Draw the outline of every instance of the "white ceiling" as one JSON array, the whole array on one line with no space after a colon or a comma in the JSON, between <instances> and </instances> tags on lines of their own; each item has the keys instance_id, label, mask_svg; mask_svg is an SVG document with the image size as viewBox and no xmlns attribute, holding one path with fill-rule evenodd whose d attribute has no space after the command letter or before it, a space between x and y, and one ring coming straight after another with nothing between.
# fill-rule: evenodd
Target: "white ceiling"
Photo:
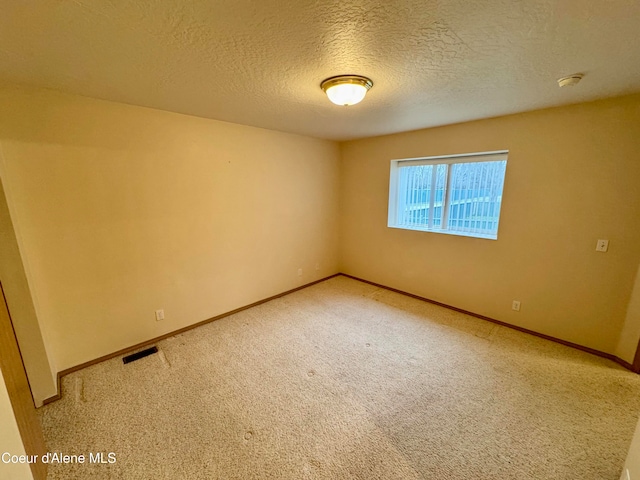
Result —
<instances>
[{"instance_id":1,"label":"white ceiling","mask_svg":"<svg viewBox=\"0 0 640 480\"><path fill-rule=\"evenodd\" d=\"M43 86L75 94L336 140L378 135L500 115L640 91L640 0L128 0L3 0L0 15L0 80ZM350 108L332 105L318 86L323 79L340 74L358 74L370 77L375 84L363 102ZM586 73L578 87L558 88L556 78L578 72Z\"/></svg>"}]
</instances>

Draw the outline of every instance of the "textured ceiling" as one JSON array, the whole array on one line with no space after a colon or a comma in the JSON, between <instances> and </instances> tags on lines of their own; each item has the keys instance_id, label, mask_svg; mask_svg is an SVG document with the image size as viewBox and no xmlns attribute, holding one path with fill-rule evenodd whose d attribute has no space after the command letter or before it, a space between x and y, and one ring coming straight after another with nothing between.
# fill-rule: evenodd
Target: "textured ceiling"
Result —
<instances>
[{"instance_id":1,"label":"textured ceiling","mask_svg":"<svg viewBox=\"0 0 640 480\"><path fill-rule=\"evenodd\" d=\"M396 0L128 0L3 0L0 18L0 80L47 87L70 93L330 139L349 139L440 125L640 91L640 0ZM351 108L332 105L318 86L323 79L340 74L358 74L370 77L375 85L362 103ZM586 73L579 87L558 88L556 78L577 72Z\"/></svg>"}]
</instances>

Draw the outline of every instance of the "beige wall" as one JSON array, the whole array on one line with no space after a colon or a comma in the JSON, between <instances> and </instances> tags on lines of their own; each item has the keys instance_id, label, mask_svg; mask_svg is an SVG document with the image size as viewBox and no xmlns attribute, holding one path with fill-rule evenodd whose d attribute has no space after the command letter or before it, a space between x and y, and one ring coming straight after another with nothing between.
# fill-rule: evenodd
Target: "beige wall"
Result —
<instances>
[{"instance_id":1,"label":"beige wall","mask_svg":"<svg viewBox=\"0 0 640 480\"><path fill-rule=\"evenodd\" d=\"M620 480L636 480L640 479L640 421L636 428L622 472Z\"/></svg>"},{"instance_id":2,"label":"beige wall","mask_svg":"<svg viewBox=\"0 0 640 480\"><path fill-rule=\"evenodd\" d=\"M339 148L335 143L316 139L46 91L6 86L0 89L0 140L5 157L4 180L22 252L28 261L27 272L35 299L36 309L59 371L337 272L337 239ZM156 323L153 311L163 308L167 319Z\"/></svg>"},{"instance_id":3,"label":"beige wall","mask_svg":"<svg viewBox=\"0 0 640 480\"><path fill-rule=\"evenodd\" d=\"M616 351L616 355L630 363L634 363L633 362L640 337L640 268L639 266L636 276L630 300L627 309L625 319ZM640 475L640 471L637 473Z\"/></svg>"},{"instance_id":4,"label":"beige wall","mask_svg":"<svg viewBox=\"0 0 640 480\"><path fill-rule=\"evenodd\" d=\"M640 258L640 95L621 98L356 141L342 144L341 181L341 271L602 351L615 354ZM389 166L392 159L496 150L509 149L498 241L387 228ZM594 251L598 238L611 240L608 254ZM513 299L523 302L520 313L510 310Z\"/></svg>"},{"instance_id":5,"label":"beige wall","mask_svg":"<svg viewBox=\"0 0 640 480\"><path fill-rule=\"evenodd\" d=\"M19 343L24 365L29 381L36 406L41 406L44 399L54 396L57 392L55 380L56 373L49 361L48 355L34 307L30 291L5 197L3 186L0 177L0 278L13 324L14 331Z\"/></svg>"},{"instance_id":6,"label":"beige wall","mask_svg":"<svg viewBox=\"0 0 640 480\"><path fill-rule=\"evenodd\" d=\"M25 451L4 381L0 371L0 456L6 452L12 455L25 455ZM0 457L0 479L23 480L32 480L33 478L29 465L25 463L3 463Z\"/></svg>"}]
</instances>

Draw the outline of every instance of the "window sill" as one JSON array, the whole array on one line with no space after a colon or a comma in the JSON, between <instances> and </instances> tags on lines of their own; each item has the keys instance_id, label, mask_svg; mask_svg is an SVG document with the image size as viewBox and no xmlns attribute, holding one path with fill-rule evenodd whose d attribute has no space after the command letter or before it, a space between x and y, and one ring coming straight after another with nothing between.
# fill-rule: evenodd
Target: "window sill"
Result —
<instances>
[{"instance_id":1,"label":"window sill","mask_svg":"<svg viewBox=\"0 0 640 480\"><path fill-rule=\"evenodd\" d=\"M417 231L432 233L451 235L483 239L490 240L497 240L497 235L473 233L469 232L461 232L445 230L437 229L432 229L416 227L406 226L388 225L389 228L404 230Z\"/></svg>"}]
</instances>

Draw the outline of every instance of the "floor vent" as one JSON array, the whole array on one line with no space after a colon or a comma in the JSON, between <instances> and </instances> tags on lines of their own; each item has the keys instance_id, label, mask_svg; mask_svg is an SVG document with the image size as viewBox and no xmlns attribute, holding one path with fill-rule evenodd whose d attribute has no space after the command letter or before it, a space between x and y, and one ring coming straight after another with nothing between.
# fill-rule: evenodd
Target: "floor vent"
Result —
<instances>
[{"instance_id":1,"label":"floor vent","mask_svg":"<svg viewBox=\"0 0 640 480\"><path fill-rule=\"evenodd\" d=\"M158 348L155 346L123 357L123 363L126 364L140 359L158 352Z\"/></svg>"}]
</instances>

